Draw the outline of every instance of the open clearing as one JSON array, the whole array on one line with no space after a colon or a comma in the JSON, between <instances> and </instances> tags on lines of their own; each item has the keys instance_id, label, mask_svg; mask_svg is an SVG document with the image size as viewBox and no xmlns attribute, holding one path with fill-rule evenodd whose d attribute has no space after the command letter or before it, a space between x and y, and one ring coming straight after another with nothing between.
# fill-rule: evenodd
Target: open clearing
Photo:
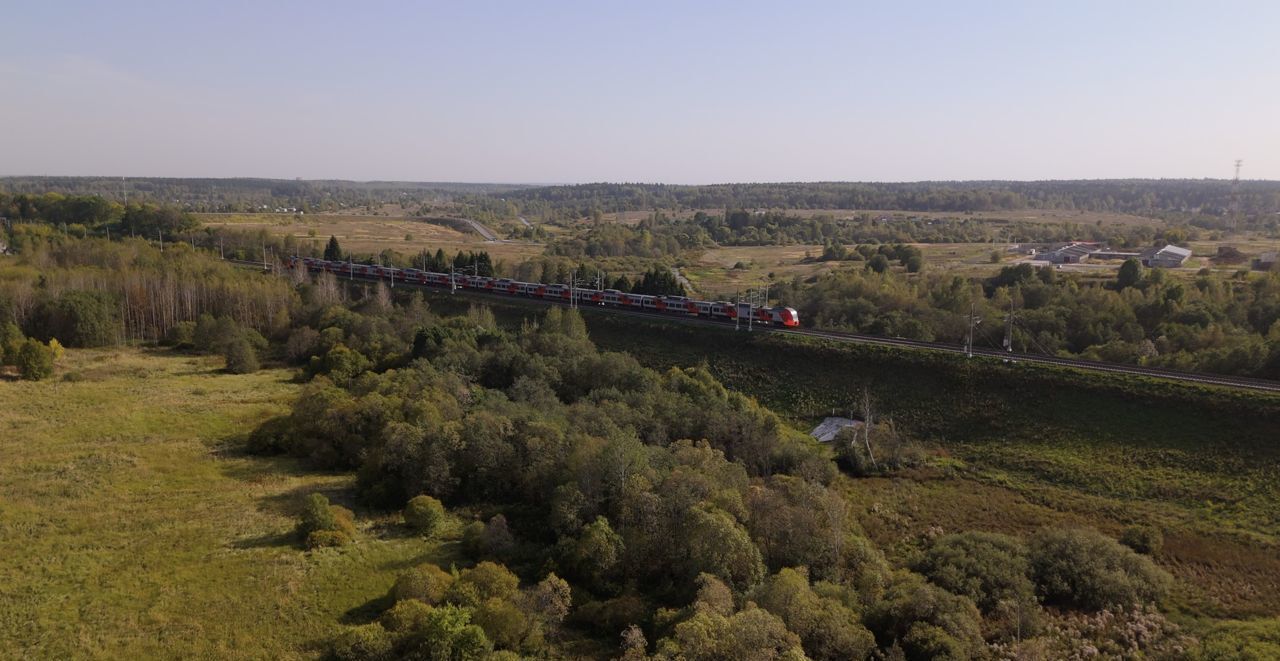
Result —
<instances>
[{"instance_id":1,"label":"open clearing","mask_svg":"<svg viewBox=\"0 0 1280 661\"><path fill-rule=\"evenodd\" d=\"M361 621L367 605L385 595L399 570L431 559L449 564L455 544L440 545L402 534L392 517L372 517L357 509L362 534L354 546L313 552L300 551L290 535L304 496L317 490L346 505L352 477L303 472L293 460L241 456L237 450L245 434L264 418L282 412L296 389L285 370L266 370L250 375L223 375L219 359L138 350L90 351L69 351L54 380L37 383L0 380L0 559L0 658L313 658L343 622ZM79 382L58 381L65 372L77 373Z\"/></svg>"}]
</instances>

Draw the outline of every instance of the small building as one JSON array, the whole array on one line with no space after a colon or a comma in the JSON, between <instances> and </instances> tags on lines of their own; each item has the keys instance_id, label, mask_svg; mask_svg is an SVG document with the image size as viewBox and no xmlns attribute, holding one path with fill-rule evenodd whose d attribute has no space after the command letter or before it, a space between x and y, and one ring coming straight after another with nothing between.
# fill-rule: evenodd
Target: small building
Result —
<instances>
[{"instance_id":1,"label":"small building","mask_svg":"<svg viewBox=\"0 0 1280 661\"><path fill-rule=\"evenodd\" d=\"M853 419L841 417L827 417L809 434L821 443L827 443L832 442L843 429L860 426L861 422Z\"/></svg>"},{"instance_id":2,"label":"small building","mask_svg":"<svg viewBox=\"0 0 1280 661\"><path fill-rule=\"evenodd\" d=\"M1150 268L1174 268L1182 266L1191 255L1191 250L1174 245L1167 245L1162 247L1154 247L1142 252L1140 258L1143 265Z\"/></svg>"},{"instance_id":3,"label":"small building","mask_svg":"<svg viewBox=\"0 0 1280 661\"><path fill-rule=\"evenodd\" d=\"M1253 261L1253 269L1261 271L1273 271L1280 270L1280 252L1269 252L1262 254Z\"/></svg>"},{"instance_id":4,"label":"small building","mask_svg":"<svg viewBox=\"0 0 1280 661\"><path fill-rule=\"evenodd\" d=\"M1051 250L1035 255L1035 259L1041 261L1047 261L1054 264L1072 264L1084 262L1101 248L1098 244L1086 242L1072 242L1058 246Z\"/></svg>"}]
</instances>

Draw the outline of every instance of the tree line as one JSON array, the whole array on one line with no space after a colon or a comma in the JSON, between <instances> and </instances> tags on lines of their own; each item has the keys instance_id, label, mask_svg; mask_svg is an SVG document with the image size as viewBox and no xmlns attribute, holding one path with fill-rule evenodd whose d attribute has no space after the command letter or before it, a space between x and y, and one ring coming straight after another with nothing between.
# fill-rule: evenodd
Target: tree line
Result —
<instances>
[{"instance_id":1,"label":"tree line","mask_svg":"<svg viewBox=\"0 0 1280 661\"><path fill-rule=\"evenodd\" d=\"M1134 180L909 182L905 183L849 182L730 184L695 186L628 183L599 183L531 188L491 194L517 203L519 213L545 219L590 217L596 212L736 208L759 209L866 209L963 212L992 211L1029 208L1085 210L1136 213L1196 211L1219 216L1228 213L1233 198L1231 182L1224 180ZM1235 198L1242 212L1250 216L1262 216L1280 210L1280 181L1242 181Z\"/></svg>"},{"instance_id":2,"label":"tree line","mask_svg":"<svg viewBox=\"0 0 1280 661\"><path fill-rule=\"evenodd\" d=\"M979 280L928 271L911 276L903 269L844 268L807 283L796 279L774 287L779 300L798 309L803 322L814 327L939 342L962 343L969 331L971 314L976 320L975 345L1001 349L1007 333L1015 350L1186 370L1280 379L1280 273L1242 274L1229 278L1203 274L1188 282L1173 278L1161 269L1145 269L1133 259L1111 280L1101 281L1028 264L1003 267L995 276Z\"/></svg>"}]
</instances>

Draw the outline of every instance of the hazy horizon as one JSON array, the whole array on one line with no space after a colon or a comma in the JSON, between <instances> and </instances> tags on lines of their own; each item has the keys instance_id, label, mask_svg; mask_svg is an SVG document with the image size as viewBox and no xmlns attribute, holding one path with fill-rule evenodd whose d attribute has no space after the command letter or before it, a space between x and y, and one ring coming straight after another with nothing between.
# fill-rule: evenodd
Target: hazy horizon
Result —
<instances>
[{"instance_id":1,"label":"hazy horizon","mask_svg":"<svg viewBox=\"0 0 1280 661\"><path fill-rule=\"evenodd\" d=\"M648 182L675 184L811 182L1022 181L1090 179L1231 179L1235 158L1243 159L1242 180L1280 180L1280 49L1269 30L1280 22L1280 4L1248 1L1212 8L1195 3L1075 3L1054 7L1005 2L976 7L929 3L893 7L839 3L600 6L589 3L472 3L403 7L388 3L177 4L50 2L12 8L0 54L0 81L11 98L0 110L0 175L282 179L525 184Z\"/></svg>"}]
</instances>

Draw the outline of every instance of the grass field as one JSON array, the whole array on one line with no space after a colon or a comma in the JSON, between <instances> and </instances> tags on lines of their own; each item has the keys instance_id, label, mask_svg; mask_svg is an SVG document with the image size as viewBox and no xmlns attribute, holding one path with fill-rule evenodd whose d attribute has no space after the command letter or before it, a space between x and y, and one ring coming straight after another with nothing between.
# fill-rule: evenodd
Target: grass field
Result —
<instances>
[{"instance_id":1,"label":"grass field","mask_svg":"<svg viewBox=\"0 0 1280 661\"><path fill-rule=\"evenodd\" d=\"M265 230L275 236L291 236L303 242L311 241L318 249L322 249L330 236L336 236L344 250L358 254L376 254L388 248L404 254L416 254L424 249L433 252L440 248L448 252L486 250L497 260L519 261L542 254L545 248L542 244L511 242L489 242L473 232L460 230L442 223L407 217L328 214L303 215L285 214L196 214L207 227L225 227L242 230Z\"/></svg>"},{"instance_id":2,"label":"grass field","mask_svg":"<svg viewBox=\"0 0 1280 661\"><path fill-rule=\"evenodd\" d=\"M263 418L283 411L296 389L283 369L238 376L220 373L220 361L159 351L69 351L54 380L37 383L0 380L0 579L0 658L313 658L342 622L360 622L366 606L385 594L399 570L429 560L450 562L454 544L439 545L402 534L393 519L356 510L363 535L352 547L308 553L297 548L290 534L302 497L319 490L344 503L352 477L304 472L291 460L240 456L237 450L244 434ZM69 371L80 381L57 380Z\"/></svg>"}]
</instances>

